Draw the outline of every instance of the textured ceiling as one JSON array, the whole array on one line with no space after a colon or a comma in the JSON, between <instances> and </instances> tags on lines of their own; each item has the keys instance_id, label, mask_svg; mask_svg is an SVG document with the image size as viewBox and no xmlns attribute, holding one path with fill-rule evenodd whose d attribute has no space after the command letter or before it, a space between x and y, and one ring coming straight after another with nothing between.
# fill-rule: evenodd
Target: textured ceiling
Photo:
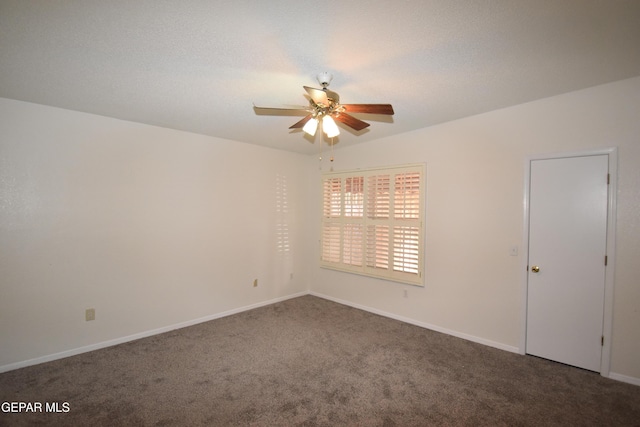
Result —
<instances>
[{"instance_id":1,"label":"textured ceiling","mask_svg":"<svg viewBox=\"0 0 640 427\"><path fill-rule=\"evenodd\" d=\"M372 126L356 134L342 127L337 147L351 145L562 93L640 75L640 0L339 0L315 1L299 0L245 1L209 0L0 0L0 97L38 103L303 153L316 153L311 139L287 128L300 117L257 115L251 106L305 105L303 85L319 87L315 75L326 70L334 75L330 89L339 93L343 103L392 103L396 113L391 120L385 117L358 115Z\"/></svg>"}]
</instances>

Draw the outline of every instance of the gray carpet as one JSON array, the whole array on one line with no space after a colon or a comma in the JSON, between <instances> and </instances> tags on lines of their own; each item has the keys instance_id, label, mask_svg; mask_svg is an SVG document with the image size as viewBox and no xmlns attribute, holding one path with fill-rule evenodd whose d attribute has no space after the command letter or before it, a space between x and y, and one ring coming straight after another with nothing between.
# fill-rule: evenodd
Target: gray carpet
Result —
<instances>
[{"instance_id":1,"label":"gray carpet","mask_svg":"<svg viewBox=\"0 0 640 427\"><path fill-rule=\"evenodd\" d=\"M301 426L479 426L542 426L547 425L580 426L640 426L640 387L604 378L597 374L534 357L513 354L382 317L311 296L304 296L176 331L32 367L0 374L1 401L43 402L43 413L0 413L0 425L112 426L116 425ZM45 413L45 402L68 402L68 412Z\"/></svg>"}]
</instances>

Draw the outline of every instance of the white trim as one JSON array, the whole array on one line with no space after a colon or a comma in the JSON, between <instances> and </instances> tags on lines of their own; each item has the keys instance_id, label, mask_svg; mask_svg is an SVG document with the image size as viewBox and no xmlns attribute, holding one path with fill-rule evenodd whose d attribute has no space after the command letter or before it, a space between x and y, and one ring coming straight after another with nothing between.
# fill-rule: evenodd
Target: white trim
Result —
<instances>
[{"instance_id":1,"label":"white trim","mask_svg":"<svg viewBox=\"0 0 640 427\"><path fill-rule=\"evenodd\" d=\"M416 163L411 163L403 164L388 166L378 166L363 168L359 168L343 170L332 170L327 172L323 172L322 175L339 175L347 173L356 173L360 172L364 173L380 171L380 172L384 172L390 169L402 168L406 168L423 167L427 164L423 162L418 162Z\"/></svg>"},{"instance_id":2,"label":"white trim","mask_svg":"<svg viewBox=\"0 0 640 427\"><path fill-rule=\"evenodd\" d=\"M608 213L607 236L607 266L605 274L605 294L604 303L603 326L604 343L602 351L601 372L601 376L610 377L611 353L611 347L613 332L613 321L615 278L616 254L617 218L618 166L618 157L617 148L611 148L608 150L609 158L609 170Z\"/></svg>"},{"instance_id":3,"label":"white trim","mask_svg":"<svg viewBox=\"0 0 640 427\"><path fill-rule=\"evenodd\" d=\"M246 311L265 306L306 295L308 295L307 291L294 294L269 300L195 319L127 336L106 341L61 352L0 366L0 373L65 358L92 351L101 349L144 338L191 326L213 320L240 313Z\"/></svg>"},{"instance_id":4,"label":"white trim","mask_svg":"<svg viewBox=\"0 0 640 427\"><path fill-rule=\"evenodd\" d=\"M422 322L416 320L380 310L348 301L336 298L323 294L312 291L308 294L325 299L344 305L396 320L431 330L460 338L487 346L514 353L518 353L518 347L511 346L471 335L430 324Z\"/></svg>"},{"instance_id":5,"label":"white trim","mask_svg":"<svg viewBox=\"0 0 640 427\"><path fill-rule=\"evenodd\" d=\"M519 352L522 356L526 354L526 333L527 319L528 297L528 289L527 282L528 278L529 240L529 206L530 176L531 158L526 158L524 164L524 170L523 213L523 228L522 249L521 272L521 290L522 288L521 299L522 303L521 308L521 328L519 348Z\"/></svg>"},{"instance_id":6,"label":"white trim","mask_svg":"<svg viewBox=\"0 0 640 427\"><path fill-rule=\"evenodd\" d=\"M620 374L614 372L610 372L608 378L610 379L619 381L627 383L638 386L640 386L640 378L633 377Z\"/></svg>"},{"instance_id":7,"label":"white trim","mask_svg":"<svg viewBox=\"0 0 640 427\"><path fill-rule=\"evenodd\" d=\"M605 148L605 149L563 153L553 153L528 156L525 160L524 195L523 205L524 209L523 244L523 254L521 275L522 291L521 329L519 354L526 354L527 285L528 276L526 269L528 264L529 234L529 212L530 182L531 161L536 160L603 155L607 155L610 179L608 193L607 234L607 255L608 259L605 277L605 289L603 323L603 331L604 341L602 353L600 372L602 376L611 378L610 368L613 314L613 304L615 261L616 222L617 212L617 173L618 156L616 147Z\"/></svg>"}]
</instances>

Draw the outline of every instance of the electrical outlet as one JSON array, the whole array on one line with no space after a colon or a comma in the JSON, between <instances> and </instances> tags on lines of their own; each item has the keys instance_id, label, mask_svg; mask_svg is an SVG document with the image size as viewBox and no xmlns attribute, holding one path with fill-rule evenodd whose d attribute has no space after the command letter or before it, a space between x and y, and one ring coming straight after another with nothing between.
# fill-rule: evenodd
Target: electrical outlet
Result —
<instances>
[{"instance_id":1,"label":"electrical outlet","mask_svg":"<svg viewBox=\"0 0 640 427\"><path fill-rule=\"evenodd\" d=\"M95 320L95 309L91 308L90 309L86 309L85 314L85 320L87 321L91 321Z\"/></svg>"},{"instance_id":2,"label":"electrical outlet","mask_svg":"<svg viewBox=\"0 0 640 427\"><path fill-rule=\"evenodd\" d=\"M254 279L253 286L253 287L257 287L258 285L258 279Z\"/></svg>"},{"instance_id":3,"label":"electrical outlet","mask_svg":"<svg viewBox=\"0 0 640 427\"><path fill-rule=\"evenodd\" d=\"M408 290L406 289L404 289L403 294L404 298L408 298Z\"/></svg>"}]
</instances>

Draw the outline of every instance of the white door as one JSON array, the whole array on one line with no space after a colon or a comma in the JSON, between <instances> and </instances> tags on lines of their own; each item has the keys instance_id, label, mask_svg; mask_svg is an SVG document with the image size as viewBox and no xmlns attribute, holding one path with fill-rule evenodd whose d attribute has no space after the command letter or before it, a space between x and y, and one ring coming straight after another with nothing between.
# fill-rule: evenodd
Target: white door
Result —
<instances>
[{"instance_id":1,"label":"white door","mask_svg":"<svg viewBox=\"0 0 640 427\"><path fill-rule=\"evenodd\" d=\"M601 369L604 304L608 198L608 155L595 155L579 157L532 160L530 168L529 211L529 248L527 298L526 353L594 371Z\"/></svg>"}]
</instances>

